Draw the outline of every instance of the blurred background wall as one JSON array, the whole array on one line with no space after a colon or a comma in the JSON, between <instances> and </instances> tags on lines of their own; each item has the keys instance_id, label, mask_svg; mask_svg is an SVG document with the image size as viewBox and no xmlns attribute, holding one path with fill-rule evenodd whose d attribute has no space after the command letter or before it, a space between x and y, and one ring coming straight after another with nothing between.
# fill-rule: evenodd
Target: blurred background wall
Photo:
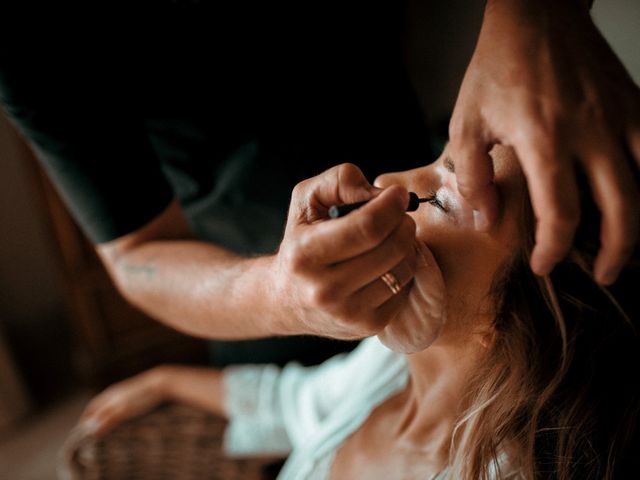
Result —
<instances>
[{"instance_id":1,"label":"blurred background wall","mask_svg":"<svg viewBox=\"0 0 640 480\"><path fill-rule=\"evenodd\" d=\"M0 117L0 332L11 347L11 353L22 374L24 382L36 404L44 404L52 399L68 385L72 377L70 332L63 292L61 268L51 234L43 203L44 199L37 190L30 153L4 117Z\"/></svg>"}]
</instances>

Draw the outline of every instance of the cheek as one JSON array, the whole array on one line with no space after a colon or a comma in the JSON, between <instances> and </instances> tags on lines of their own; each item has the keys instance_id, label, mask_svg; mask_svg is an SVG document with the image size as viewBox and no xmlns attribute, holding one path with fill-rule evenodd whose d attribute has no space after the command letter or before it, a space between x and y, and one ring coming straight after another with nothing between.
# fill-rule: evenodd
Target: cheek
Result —
<instances>
[{"instance_id":1,"label":"cheek","mask_svg":"<svg viewBox=\"0 0 640 480\"><path fill-rule=\"evenodd\" d=\"M418 240L425 242L432 252L442 271L450 301L463 301L467 304L479 303L486 295L495 271L501 260L502 254L498 251L488 235L476 232L472 229L462 228L442 222L429 221L429 215L425 218L421 218L416 215L417 231Z\"/></svg>"}]
</instances>

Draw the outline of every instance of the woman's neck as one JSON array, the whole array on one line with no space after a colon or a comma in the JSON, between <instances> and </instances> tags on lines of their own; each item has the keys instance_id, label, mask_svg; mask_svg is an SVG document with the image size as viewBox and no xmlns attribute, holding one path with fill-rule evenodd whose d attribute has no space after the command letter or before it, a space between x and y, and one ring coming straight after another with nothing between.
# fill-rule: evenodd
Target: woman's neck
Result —
<instances>
[{"instance_id":1,"label":"woman's neck","mask_svg":"<svg viewBox=\"0 0 640 480\"><path fill-rule=\"evenodd\" d=\"M466 407L463 403L470 373L481 359L484 349L474 337L467 336L465 341L441 343L437 342L429 348L421 352L407 356L409 364L410 376L408 387L398 399L398 405L402 409L397 426L393 434L398 439L398 444L411 450L420 451L436 460L447 461L452 433L456 422Z\"/></svg>"}]
</instances>

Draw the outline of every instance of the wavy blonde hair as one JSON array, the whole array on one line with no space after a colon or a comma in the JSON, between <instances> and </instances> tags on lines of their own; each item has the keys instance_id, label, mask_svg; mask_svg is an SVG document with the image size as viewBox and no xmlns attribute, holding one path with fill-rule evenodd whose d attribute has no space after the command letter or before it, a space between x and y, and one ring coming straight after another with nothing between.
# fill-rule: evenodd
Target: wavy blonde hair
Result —
<instances>
[{"instance_id":1,"label":"wavy blonde hair","mask_svg":"<svg viewBox=\"0 0 640 480\"><path fill-rule=\"evenodd\" d=\"M523 197L520 231L522 247L496 275L490 292L496 311L494 323L495 336L485 361L472 376L465 404L472 405L456 425L451 446L449 474L451 478L469 480L500 478L579 480L625 478L638 465L631 465L640 452L632 452L632 444L636 442L640 405L640 344L637 329L640 288L640 269L636 259L622 274L614 289L602 288L595 283L591 274L594 256L598 248L599 212L588 195L582 195L583 219L577 233L572 251L547 277L537 277L530 272L529 260L534 241L534 219L527 193ZM588 192L583 180L581 192ZM509 458L506 463L501 461L501 455Z\"/></svg>"}]
</instances>

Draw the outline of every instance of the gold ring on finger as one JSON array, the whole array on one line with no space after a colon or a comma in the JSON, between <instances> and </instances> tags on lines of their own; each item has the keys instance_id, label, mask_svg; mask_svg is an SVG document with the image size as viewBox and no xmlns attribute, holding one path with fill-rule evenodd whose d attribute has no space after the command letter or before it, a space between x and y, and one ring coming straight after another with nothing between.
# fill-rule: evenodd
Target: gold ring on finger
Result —
<instances>
[{"instance_id":1,"label":"gold ring on finger","mask_svg":"<svg viewBox=\"0 0 640 480\"><path fill-rule=\"evenodd\" d=\"M379 278L384 282L394 295L401 291L401 286L396 276L390 271L388 271Z\"/></svg>"}]
</instances>

